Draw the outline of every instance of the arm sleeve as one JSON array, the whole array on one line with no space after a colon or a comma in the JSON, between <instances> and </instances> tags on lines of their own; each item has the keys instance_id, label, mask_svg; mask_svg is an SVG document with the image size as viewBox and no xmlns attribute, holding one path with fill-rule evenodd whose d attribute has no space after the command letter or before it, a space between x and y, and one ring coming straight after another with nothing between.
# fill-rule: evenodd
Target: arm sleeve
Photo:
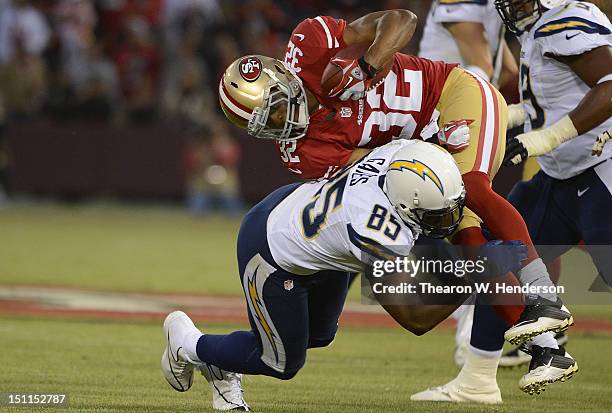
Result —
<instances>
[{"instance_id":1,"label":"arm sleeve","mask_svg":"<svg viewBox=\"0 0 612 413\"><path fill-rule=\"evenodd\" d=\"M539 45L543 54L549 54L559 56L570 56L579 55L601 46L612 46L612 27L606 16L594 5L584 6L589 8L584 8L577 3L561 14L553 16L554 18L543 23L534 31L534 38Z\"/></svg>"},{"instance_id":2,"label":"arm sleeve","mask_svg":"<svg viewBox=\"0 0 612 413\"><path fill-rule=\"evenodd\" d=\"M434 11L433 16L433 22L438 23L467 22L475 22L484 23L486 19L487 13L486 7L487 5L487 0L467 0L463 1L449 0L441 0Z\"/></svg>"}]
</instances>

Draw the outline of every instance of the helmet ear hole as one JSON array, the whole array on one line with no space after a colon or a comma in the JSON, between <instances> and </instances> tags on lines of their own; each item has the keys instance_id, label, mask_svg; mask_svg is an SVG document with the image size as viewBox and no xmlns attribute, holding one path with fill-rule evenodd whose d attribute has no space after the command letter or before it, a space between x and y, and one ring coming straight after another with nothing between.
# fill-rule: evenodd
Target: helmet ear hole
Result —
<instances>
[{"instance_id":1,"label":"helmet ear hole","mask_svg":"<svg viewBox=\"0 0 612 413\"><path fill-rule=\"evenodd\" d=\"M237 83L236 83L232 81L232 82L229 83L233 86L233 87L237 89L239 88Z\"/></svg>"},{"instance_id":2,"label":"helmet ear hole","mask_svg":"<svg viewBox=\"0 0 612 413\"><path fill-rule=\"evenodd\" d=\"M282 74L286 74L285 70L284 70L280 65L276 64L274 65L277 71Z\"/></svg>"}]
</instances>

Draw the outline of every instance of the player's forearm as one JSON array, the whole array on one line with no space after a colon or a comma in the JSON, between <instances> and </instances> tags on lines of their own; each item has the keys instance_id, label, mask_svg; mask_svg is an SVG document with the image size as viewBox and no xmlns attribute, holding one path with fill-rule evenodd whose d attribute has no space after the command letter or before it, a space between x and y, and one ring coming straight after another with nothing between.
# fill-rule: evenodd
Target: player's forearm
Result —
<instances>
[{"instance_id":1,"label":"player's forearm","mask_svg":"<svg viewBox=\"0 0 612 413\"><path fill-rule=\"evenodd\" d=\"M596 85L587 93L575 109L568 114L573 123L579 135L586 133L604 122L612 116L612 81L607 81Z\"/></svg>"},{"instance_id":2,"label":"player's forearm","mask_svg":"<svg viewBox=\"0 0 612 413\"><path fill-rule=\"evenodd\" d=\"M417 16L408 10L390 10L376 20L375 35L372 40L372 44L364 56L364 58L372 67L379 68L393 56L393 54L403 49L411 39L414 33L417 22Z\"/></svg>"},{"instance_id":3,"label":"player's forearm","mask_svg":"<svg viewBox=\"0 0 612 413\"><path fill-rule=\"evenodd\" d=\"M373 149L361 148L356 148L352 153L349 159L346 164L347 165L351 164L359 160L370 153Z\"/></svg>"},{"instance_id":4,"label":"player's forearm","mask_svg":"<svg viewBox=\"0 0 612 413\"><path fill-rule=\"evenodd\" d=\"M479 69L474 71L482 75L486 75L487 80L493 76L494 71L489 44L485 36L484 28L481 23L471 22L461 22L457 23L446 23L444 25L453 37L463 60L466 66Z\"/></svg>"},{"instance_id":5,"label":"player's forearm","mask_svg":"<svg viewBox=\"0 0 612 413\"><path fill-rule=\"evenodd\" d=\"M507 82L511 81L518 76L518 66L515 57L504 39L502 46L502 54L503 52L502 61L502 70L499 82L500 87L504 86Z\"/></svg>"}]
</instances>

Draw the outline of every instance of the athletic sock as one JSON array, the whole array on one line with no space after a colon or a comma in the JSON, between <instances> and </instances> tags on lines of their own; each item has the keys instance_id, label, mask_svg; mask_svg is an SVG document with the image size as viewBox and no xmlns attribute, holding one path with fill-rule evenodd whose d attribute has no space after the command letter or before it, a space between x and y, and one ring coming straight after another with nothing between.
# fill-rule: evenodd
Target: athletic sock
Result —
<instances>
[{"instance_id":1,"label":"athletic sock","mask_svg":"<svg viewBox=\"0 0 612 413\"><path fill-rule=\"evenodd\" d=\"M183 339L183 341L181 344L186 355L190 362L194 364L198 364L202 362L199 358L197 354L197 344L199 340L203 335L199 330L189 332Z\"/></svg>"},{"instance_id":2,"label":"athletic sock","mask_svg":"<svg viewBox=\"0 0 612 413\"><path fill-rule=\"evenodd\" d=\"M559 348L557 341L553 333L549 332L538 335L531 340L530 345L536 345L542 347L547 347L557 349Z\"/></svg>"},{"instance_id":3,"label":"athletic sock","mask_svg":"<svg viewBox=\"0 0 612 413\"><path fill-rule=\"evenodd\" d=\"M538 258L522 268L519 272L518 277L523 285L529 284L531 286L540 287L544 287L548 289L548 292L539 291L536 295L537 295L551 301L555 302L557 299L557 295L555 292L555 287L542 260Z\"/></svg>"},{"instance_id":4,"label":"athletic sock","mask_svg":"<svg viewBox=\"0 0 612 413\"><path fill-rule=\"evenodd\" d=\"M484 353L469 346L468 349L465 362L457 377L452 381L455 385L475 393L486 393L499 391L496 379L496 375L501 353L490 354Z\"/></svg>"},{"instance_id":5,"label":"athletic sock","mask_svg":"<svg viewBox=\"0 0 612 413\"><path fill-rule=\"evenodd\" d=\"M462 175L466 190L466 206L476 213L484 222L487 227L491 232L494 238L506 241L519 240L523 242L528 248L528 257L525 263L529 263L538 257L526 225L520 213L504 198L491 189L491 183L488 176L481 172L474 171Z\"/></svg>"},{"instance_id":6,"label":"athletic sock","mask_svg":"<svg viewBox=\"0 0 612 413\"><path fill-rule=\"evenodd\" d=\"M524 310L524 306L521 302L521 296L512 297L511 295L504 293L499 297L501 305L494 305L497 302L496 295L492 294L491 300L487 303L493 306L493 310L499 314L505 322L507 326L511 326L515 324ZM484 236L480 227L468 227L459 231L453 235L452 242L455 245L460 245L473 246L484 245L488 241ZM502 283L508 286L515 285L520 285L516 277L513 273L508 273L504 275L490 280L491 283Z\"/></svg>"}]
</instances>

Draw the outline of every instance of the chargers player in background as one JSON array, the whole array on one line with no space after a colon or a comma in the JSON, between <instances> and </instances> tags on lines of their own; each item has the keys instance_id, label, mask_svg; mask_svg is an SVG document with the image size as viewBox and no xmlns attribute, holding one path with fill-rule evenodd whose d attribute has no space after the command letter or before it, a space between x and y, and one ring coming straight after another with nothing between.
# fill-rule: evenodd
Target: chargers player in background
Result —
<instances>
[{"instance_id":1,"label":"chargers player in background","mask_svg":"<svg viewBox=\"0 0 612 413\"><path fill-rule=\"evenodd\" d=\"M290 171L303 178L318 178L332 175L346 164L361 158L373 148L399 138L428 138L441 125L440 139L454 154L466 186L468 206L484 220L495 238L521 241L528 245L530 255L517 275L521 283L554 289L545 267L534 248L522 217L507 201L492 190L491 181L499 167L504 150L506 119L506 102L496 89L484 80L452 65L398 53L409 41L414 31L416 17L408 10L390 10L368 14L351 23L325 16L304 20L292 32L285 58L285 66L273 59L260 56L247 56L237 60L228 67L219 85L220 104L228 119L254 136L276 140L281 158ZM572 317L555 293L550 290L536 297L530 297L526 306L496 306L510 327L505 334L509 341L518 343L547 331L563 331L573 323ZM453 236L456 244L481 245L487 242L480 230L478 217L473 213L462 222L463 229ZM321 79L324 70L331 59L344 70L342 78L329 96L322 92ZM364 55L356 60L334 58L342 48L359 43L370 45ZM390 59L393 63L392 69L381 84L372 85L378 68ZM470 141L452 142L456 131L461 137L470 136ZM467 361L465 369L478 369L477 363ZM501 398L496 385L491 394L496 401Z\"/></svg>"},{"instance_id":2,"label":"chargers player in background","mask_svg":"<svg viewBox=\"0 0 612 413\"><path fill-rule=\"evenodd\" d=\"M584 2L543 0L496 0L496 5L509 30L518 36L521 43L521 104L509 113L521 114L512 118L509 127L524 123L526 132L509 142L505 163L509 165L518 164L529 156L536 156L541 169L530 181L518 183L509 195L509 199L525 219L536 245L558 245L560 247L541 251L543 259L549 262L583 239L587 245L612 245L612 145L604 146L610 135L606 130L612 127L612 27L607 17L593 4ZM577 366L569 366L559 358L567 355L563 347L559 347L550 333L542 334L539 339L548 343L547 348L528 342L525 350L532 354L530 373L519 381L520 388L530 393L544 391L546 379L552 382L565 379L576 371ZM612 284L612 269L601 256L591 251L592 259L608 284ZM491 366L478 372L482 381L495 379L496 369ZM501 352L503 341L500 336L489 342ZM482 328L497 330L494 324ZM446 386L442 386L437 393L447 391ZM461 381L461 375L454 380Z\"/></svg>"},{"instance_id":3,"label":"chargers player in background","mask_svg":"<svg viewBox=\"0 0 612 413\"><path fill-rule=\"evenodd\" d=\"M373 257L388 259L408 256L418 235L448 236L462 219L465 192L459 171L452 157L440 147L420 141L393 142L377 149L355 165L340 172L334 179L292 184L278 189L258 204L245 216L238 235L237 252L240 281L244 291L251 329L223 335L203 334L183 312L172 312L164 322L165 350L161 360L162 371L169 384L177 391L187 391L192 385L194 368L199 369L211 384L214 409L249 411L241 390L241 374L264 375L284 380L292 379L304 365L308 349L328 346L334 339L347 291L350 272L361 272ZM432 328L456 309L457 305L415 305L383 305L389 314L406 329L420 335ZM526 254L525 246L510 242L502 252L508 257L504 271L516 269ZM391 286L411 280L409 274L392 274ZM465 295L456 297L459 303L466 299Z\"/></svg>"},{"instance_id":4,"label":"chargers player in background","mask_svg":"<svg viewBox=\"0 0 612 413\"><path fill-rule=\"evenodd\" d=\"M505 28L496 10L492 0L437 0L432 2L419 46L419 56L433 60L440 60L452 63L458 63L469 71L482 77L498 88L516 79L518 72L517 63L504 38ZM454 360L460 368L464 363L468 349L474 309L473 305L467 305L459 308L453 316L457 321ZM478 349L478 344L472 344Z\"/></svg>"}]
</instances>

